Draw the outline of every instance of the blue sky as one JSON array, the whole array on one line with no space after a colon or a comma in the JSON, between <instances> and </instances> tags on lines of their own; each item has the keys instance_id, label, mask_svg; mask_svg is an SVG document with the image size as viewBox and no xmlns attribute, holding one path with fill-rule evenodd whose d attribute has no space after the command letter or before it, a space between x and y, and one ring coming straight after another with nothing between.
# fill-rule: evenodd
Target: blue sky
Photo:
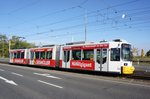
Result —
<instances>
[{"instance_id":1,"label":"blue sky","mask_svg":"<svg viewBox=\"0 0 150 99\"><path fill-rule=\"evenodd\" d=\"M87 41L93 41L97 42L103 40L107 40L109 41L118 38L124 39L131 43L135 47L140 49L144 48L146 51L150 49L150 32L149 34L150 28L150 0L0 0L0 33L5 34L10 37L14 35L24 37L27 41L37 44L35 45L46 44L62 44L67 42L76 41L84 41L85 25L86 22L87 37Z\"/></svg>"}]
</instances>

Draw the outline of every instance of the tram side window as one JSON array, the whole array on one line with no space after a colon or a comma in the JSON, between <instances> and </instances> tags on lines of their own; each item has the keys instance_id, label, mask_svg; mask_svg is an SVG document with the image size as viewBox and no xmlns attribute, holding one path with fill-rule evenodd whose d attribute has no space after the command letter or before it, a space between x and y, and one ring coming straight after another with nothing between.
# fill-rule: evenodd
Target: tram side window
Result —
<instances>
[{"instance_id":1,"label":"tram side window","mask_svg":"<svg viewBox=\"0 0 150 99\"><path fill-rule=\"evenodd\" d=\"M40 59L45 59L45 51L41 52L40 53Z\"/></svg>"},{"instance_id":2,"label":"tram side window","mask_svg":"<svg viewBox=\"0 0 150 99\"><path fill-rule=\"evenodd\" d=\"M69 58L70 54L70 51L64 51L64 59L63 57L64 61L64 62L68 62L70 57Z\"/></svg>"},{"instance_id":3,"label":"tram side window","mask_svg":"<svg viewBox=\"0 0 150 99\"><path fill-rule=\"evenodd\" d=\"M35 52L35 58L38 59L39 59L39 52Z\"/></svg>"},{"instance_id":4,"label":"tram side window","mask_svg":"<svg viewBox=\"0 0 150 99\"><path fill-rule=\"evenodd\" d=\"M106 63L107 59L107 49L101 49L103 50L97 49L97 61L100 65L100 62L102 64Z\"/></svg>"},{"instance_id":5,"label":"tram side window","mask_svg":"<svg viewBox=\"0 0 150 99\"><path fill-rule=\"evenodd\" d=\"M81 60L81 50L72 50L72 56L73 60Z\"/></svg>"},{"instance_id":6,"label":"tram side window","mask_svg":"<svg viewBox=\"0 0 150 99\"><path fill-rule=\"evenodd\" d=\"M17 53L14 53L14 58L17 58Z\"/></svg>"},{"instance_id":7,"label":"tram side window","mask_svg":"<svg viewBox=\"0 0 150 99\"><path fill-rule=\"evenodd\" d=\"M52 51L47 51L46 54L46 59L52 59Z\"/></svg>"},{"instance_id":8,"label":"tram side window","mask_svg":"<svg viewBox=\"0 0 150 99\"><path fill-rule=\"evenodd\" d=\"M82 60L93 60L94 58L94 50L83 50L83 55Z\"/></svg>"},{"instance_id":9,"label":"tram side window","mask_svg":"<svg viewBox=\"0 0 150 99\"><path fill-rule=\"evenodd\" d=\"M35 59L34 58L34 52L31 52L31 60Z\"/></svg>"},{"instance_id":10,"label":"tram side window","mask_svg":"<svg viewBox=\"0 0 150 99\"><path fill-rule=\"evenodd\" d=\"M24 58L24 52L21 52L21 58Z\"/></svg>"},{"instance_id":11,"label":"tram side window","mask_svg":"<svg viewBox=\"0 0 150 99\"><path fill-rule=\"evenodd\" d=\"M20 58L20 52L17 52L17 58Z\"/></svg>"},{"instance_id":12,"label":"tram side window","mask_svg":"<svg viewBox=\"0 0 150 99\"><path fill-rule=\"evenodd\" d=\"M97 49L97 61L100 65L101 54L101 50L99 49Z\"/></svg>"},{"instance_id":13,"label":"tram side window","mask_svg":"<svg viewBox=\"0 0 150 99\"><path fill-rule=\"evenodd\" d=\"M107 59L107 49L103 49L102 54L102 61L103 59L102 64L106 63Z\"/></svg>"},{"instance_id":14,"label":"tram side window","mask_svg":"<svg viewBox=\"0 0 150 99\"><path fill-rule=\"evenodd\" d=\"M120 61L120 48L111 48L111 61Z\"/></svg>"}]
</instances>

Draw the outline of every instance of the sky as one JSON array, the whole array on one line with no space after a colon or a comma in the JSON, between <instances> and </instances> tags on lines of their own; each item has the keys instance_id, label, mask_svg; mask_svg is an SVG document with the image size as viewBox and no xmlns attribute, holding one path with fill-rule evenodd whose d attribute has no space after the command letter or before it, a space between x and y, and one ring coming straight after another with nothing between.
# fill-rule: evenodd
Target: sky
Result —
<instances>
[{"instance_id":1,"label":"sky","mask_svg":"<svg viewBox=\"0 0 150 99\"><path fill-rule=\"evenodd\" d=\"M63 44L68 42L85 41L85 30L86 32L86 42L98 42L104 40L111 41L111 40L120 38L125 40L132 44L132 46L139 49L139 50L144 49L146 53L150 48L150 32L149 34L150 28L150 0L0 0L0 34L6 34L10 38L13 36L25 37L24 41L25 40L29 42L34 43L37 45L54 44Z\"/></svg>"}]
</instances>

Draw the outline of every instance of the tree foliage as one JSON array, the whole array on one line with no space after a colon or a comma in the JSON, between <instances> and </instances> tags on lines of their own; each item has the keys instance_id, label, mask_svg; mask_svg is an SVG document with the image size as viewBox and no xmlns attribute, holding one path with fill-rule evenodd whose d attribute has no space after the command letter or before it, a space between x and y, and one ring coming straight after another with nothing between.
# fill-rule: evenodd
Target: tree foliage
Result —
<instances>
[{"instance_id":1,"label":"tree foliage","mask_svg":"<svg viewBox=\"0 0 150 99\"><path fill-rule=\"evenodd\" d=\"M6 35L0 35L0 57L3 57L8 56L8 39Z\"/></svg>"},{"instance_id":2,"label":"tree foliage","mask_svg":"<svg viewBox=\"0 0 150 99\"><path fill-rule=\"evenodd\" d=\"M150 58L150 49L146 54L146 56L149 56Z\"/></svg>"},{"instance_id":3,"label":"tree foliage","mask_svg":"<svg viewBox=\"0 0 150 99\"><path fill-rule=\"evenodd\" d=\"M32 43L28 43L26 40L25 42L23 37L12 36L12 38L10 40L11 45L11 49L16 49L29 48L34 47L36 46Z\"/></svg>"},{"instance_id":4,"label":"tree foliage","mask_svg":"<svg viewBox=\"0 0 150 99\"><path fill-rule=\"evenodd\" d=\"M35 47L35 45L31 43L29 43L22 38L24 37L12 36L12 38L8 39L9 38L5 35L0 35L0 57L8 57L9 55L9 42L10 44L10 49L17 49L28 48Z\"/></svg>"}]
</instances>

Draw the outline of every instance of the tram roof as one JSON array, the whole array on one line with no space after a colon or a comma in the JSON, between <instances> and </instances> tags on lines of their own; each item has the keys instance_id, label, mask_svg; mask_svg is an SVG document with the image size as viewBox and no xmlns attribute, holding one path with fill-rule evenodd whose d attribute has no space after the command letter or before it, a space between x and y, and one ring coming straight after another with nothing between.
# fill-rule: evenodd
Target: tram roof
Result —
<instances>
[{"instance_id":1,"label":"tram roof","mask_svg":"<svg viewBox=\"0 0 150 99\"><path fill-rule=\"evenodd\" d=\"M92 45L99 44L106 44L119 43L129 43L125 40L121 39L115 39L111 41L109 41L103 40L99 42L85 42L85 41L73 42L67 43L63 46L76 46L89 45L94 44Z\"/></svg>"}]
</instances>

